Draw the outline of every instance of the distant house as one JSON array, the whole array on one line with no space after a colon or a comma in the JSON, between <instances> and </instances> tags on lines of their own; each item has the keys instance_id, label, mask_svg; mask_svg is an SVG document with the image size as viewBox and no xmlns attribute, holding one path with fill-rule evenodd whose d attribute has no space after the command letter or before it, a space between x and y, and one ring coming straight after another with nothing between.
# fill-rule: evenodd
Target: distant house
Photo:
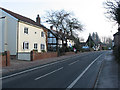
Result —
<instances>
[{"instance_id":1,"label":"distant house","mask_svg":"<svg viewBox=\"0 0 120 90\"><path fill-rule=\"evenodd\" d=\"M118 30L118 32L113 35L114 37L114 46L116 47L120 46L120 30Z\"/></svg>"},{"instance_id":2,"label":"distant house","mask_svg":"<svg viewBox=\"0 0 120 90\"><path fill-rule=\"evenodd\" d=\"M64 33L61 31L58 32L58 33L61 37L62 35L62 40L58 40L60 41L57 43L62 44L62 42L65 46L69 47L73 47L75 44L73 36L69 35L68 33ZM63 39L63 43L62 41ZM62 47L62 46L61 45L61 47Z\"/></svg>"},{"instance_id":3,"label":"distant house","mask_svg":"<svg viewBox=\"0 0 120 90\"><path fill-rule=\"evenodd\" d=\"M57 48L62 48L62 44L65 43L65 36L63 35L64 34L56 30L53 30L53 26L52 25L48 31L48 51L57 51ZM63 41L63 42L62 43L62 41ZM58 46L57 47L57 45L58 45Z\"/></svg>"},{"instance_id":4,"label":"distant house","mask_svg":"<svg viewBox=\"0 0 120 90\"><path fill-rule=\"evenodd\" d=\"M36 21L36 22L32 20L31 19L18 14L3 8L0 8L0 13L2 13L2 16L0 16L1 17L5 17L6 18L2 19L2 34L3 38L2 43L2 51L10 50L8 51L10 51L10 55L16 56L20 59L24 59L23 58L28 56L25 56L32 51L30 50L38 50L38 52L42 52L42 50L47 51L47 28L42 25L41 25L40 21L41 23L39 15L37 16ZM20 57L22 54L22 58L20 58ZM27 58L28 59L31 57Z\"/></svg>"},{"instance_id":5,"label":"distant house","mask_svg":"<svg viewBox=\"0 0 120 90\"><path fill-rule=\"evenodd\" d=\"M52 52L55 51L53 52L57 51L58 39L60 39L60 36L58 36L56 31L54 31L52 26L51 26L49 31L48 29L48 42L47 40L48 44L48 51ZM59 43L59 45L60 45L60 44Z\"/></svg>"},{"instance_id":6,"label":"distant house","mask_svg":"<svg viewBox=\"0 0 120 90\"><path fill-rule=\"evenodd\" d=\"M67 47L72 47L76 44L75 43L73 36L66 34L67 40Z\"/></svg>"},{"instance_id":7,"label":"distant house","mask_svg":"<svg viewBox=\"0 0 120 90\"><path fill-rule=\"evenodd\" d=\"M57 31L52 29L54 28L51 26L49 31L48 32L48 51L56 51L57 49L57 45L58 43L58 47L61 48L62 48L62 44L65 45L67 41L67 47L71 47L74 46L75 43L72 37L66 34L65 34L61 31Z\"/></svg>"},{"instance_id":8,"label":"distant house","mask_svg":"<svg viewBox=\"0 0 120 90\"><path fill-rule=\"evenodd\" d=\"M99 43L94 40L91 35L89 35L87 40L86 43L88 47L89 45L89 48L93 48L95 50L99 50L100 48L100 43L102 42L99 42Z\"/></svg>"},{"instance_id":9,"label":"distant house","mask_svg":"<svg viewBox=\"0 0 120 90\"><path fill-rule=\"evenodd\" d=\"M97 45L95 43L94 41L91 36L92 35L89 35L87 40L86 43L90 48L92 48Z\"/></svg>"}]
</instances>

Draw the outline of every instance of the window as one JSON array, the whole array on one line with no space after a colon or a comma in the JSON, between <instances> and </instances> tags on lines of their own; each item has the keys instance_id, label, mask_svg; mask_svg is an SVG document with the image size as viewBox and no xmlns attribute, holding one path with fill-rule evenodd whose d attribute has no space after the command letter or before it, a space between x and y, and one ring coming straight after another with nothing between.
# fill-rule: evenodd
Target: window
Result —
<instances>
[{"instance_id":1,"label":"window","mask_svg":"<svg viewBox=\"0 0 120 90\"><path fill-rule=\"evenodd\" d=\"M52 43L52 38L48 38L48 43Z\"/></svg>"},{"instance_id":2,"label":"window","mask_svg":"<svg viewBox=\"0 0 120 90\"><path fill-rule=\"evenodd\" d=\"M43 44L41 44L41 50L45 50L45 45Z\"/></svg>"},{"instance_id":3,"label":"window","mask_svg":"<svg viewBox=\"0 0 120 90\"><path fill-rule=\"evenodd\" d=\"M29 43L27 42L23 42L23 49L29 49Z\"/></svg>"},{"instance_id":4,"label":"window","mask_svg":"<svg viewBox=\"0 0 120 90\"><path fill-rule=\"evenodd\" d=\"M24 33L27 34L28 34L28 28L25 27L24 29Z\"/></svg>"},{"instance_id":5,"label":"window","mask_svg":"<svg viewBox=\"0 0 120 90\"><path fill-rule=\"evenodd\" d=\"M37 43L34 44L34 49L37 50Z\"/></svg>"},{"instance_id":6,"label":"window","mask_svg":"<svg viewBox=\"0 0 120 90\"><path fill-rule=\"evenodd\" d=\"M41 32L41 37L44 37L44 32Z\"/></svg>"},{"instance_id":7,"label":"window","mask_svg":"<svg viewBox=\"0 0 120 90\"><path fill-rule=\"evenodd\" d=\"M48 32L48 37L50 37L50 32Z\"/></svg>"}]
</instances>

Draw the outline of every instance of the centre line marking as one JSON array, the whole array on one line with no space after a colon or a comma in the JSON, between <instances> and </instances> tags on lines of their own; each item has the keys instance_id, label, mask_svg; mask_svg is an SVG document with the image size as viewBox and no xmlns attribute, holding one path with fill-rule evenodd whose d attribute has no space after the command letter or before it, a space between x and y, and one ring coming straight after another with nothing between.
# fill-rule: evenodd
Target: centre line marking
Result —
<instances>
[{"instance_id":1,"label":"centre line marking","mask_svg":"<svg viewBox=\"0 0 120 90\"><path fill-rule=\"evenodd\" d=\"M46 74L39 77L34 80L36 80L40 79L51 74L56 72L64 68L62 67L60 68L55 70Z\"/></svg>"},{"instance_id":2,"label":"centre line marking","mask_svg":"<svg viewBox=\"0 0 120 90\"><path fill-rule=\"evenodd\" d=\"M102 54L100 55L90 64L89 65L77 78L68 86L66 90L68 90L72 88L78 81L85 73L91 66L99 57L101 57Z\"/></svg>"},{"instance_id":3,"label":"centre line marking","mask_svg":"<svg viewBox=\"0 0 120 90\"><path fill-rule=\"evenodd\" d=\"M79 61L79 60L76 61L69 64L70 65L71 65Z\"/></svg>"}]
</instances>

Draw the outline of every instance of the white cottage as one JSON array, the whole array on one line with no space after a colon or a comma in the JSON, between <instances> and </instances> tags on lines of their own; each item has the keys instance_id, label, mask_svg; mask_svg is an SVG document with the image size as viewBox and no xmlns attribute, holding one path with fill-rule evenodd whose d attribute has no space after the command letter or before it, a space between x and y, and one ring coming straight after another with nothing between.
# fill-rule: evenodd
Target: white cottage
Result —
<instances>
[{"instance_id":1,"label":"white cottage","mask_svg":"<svg viewBox=\"0 0 120 90\"><path fill-rule=\"evenodd\" d=\"M2 20L2 52L7 51L5 50L9 50L10 51L10 55L15 56L17 56L19 60L20 59L25 59L29 60L30 58L30 54L31 50L36 49L34 50L38 50L38 52L41 52L42 50L47 51L47 28L40 24L40 19L39 15L37 16L36 21L36 22L32 20L31 19L18 14L11 11L7 10L3 8L0 8L0 14L1 12L0 17L3 19L0 19L1 20L0 23ZM5 18L2 18L3 16Z\"/></svg>"}]
</instances>

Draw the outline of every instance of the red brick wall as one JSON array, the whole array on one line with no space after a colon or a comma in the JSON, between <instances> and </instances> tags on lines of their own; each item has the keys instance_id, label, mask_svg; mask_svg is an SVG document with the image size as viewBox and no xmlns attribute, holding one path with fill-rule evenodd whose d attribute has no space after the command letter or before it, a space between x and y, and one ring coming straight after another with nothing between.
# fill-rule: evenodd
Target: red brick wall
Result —
<instances>
[{"instance_id":1,"label":"red brick wall","mask_svg":"<svg viewBox=\"0 0 120 90\"><path fill-rule=\"evenodd\" d=\"M43 59L48 58L57 57L57 52L50 52L40 53L33 51L31 53L31 61ZM65 55L76 54L73 52L66 52Z\"/></svg>"},{"instance_id":2,"label":"red brick wall","mask_svg":"<svg viewBox=\"0 0 120 90\"><path fill-rule=\"evenodd\" d=\"M5 67L5 66L10 66L10 52L9 51L7 51L7 56L5 55L4 56L0 55L0 66ZM6 62L6 59L7 59L7 62ZM7 64L6 64L7 63Z\"/></svg>"},{"instance_id":3,"label":"red brick wall","mask_svg":"<svg viewBox=\"0 0 120 90\"><path fill-rule=\"evenodd\" d=\"M7 51L7 66L10 66L10 51Z\"/></svg>"},{"instance_id":4,"label":"red brick wall","mask_svg":"<svg viewBox=\"0 0 120 90\"><path fill-rule=\"evenodd\" d=\"M32 54L31 58L32 57L31 59L32 61L37 60L48 58L55 57L57 57L57 52L49 52L45 53L47 52L43 53L39 53L34 51L32 51L31 56Z\"/></svg>"}]
</instances>

